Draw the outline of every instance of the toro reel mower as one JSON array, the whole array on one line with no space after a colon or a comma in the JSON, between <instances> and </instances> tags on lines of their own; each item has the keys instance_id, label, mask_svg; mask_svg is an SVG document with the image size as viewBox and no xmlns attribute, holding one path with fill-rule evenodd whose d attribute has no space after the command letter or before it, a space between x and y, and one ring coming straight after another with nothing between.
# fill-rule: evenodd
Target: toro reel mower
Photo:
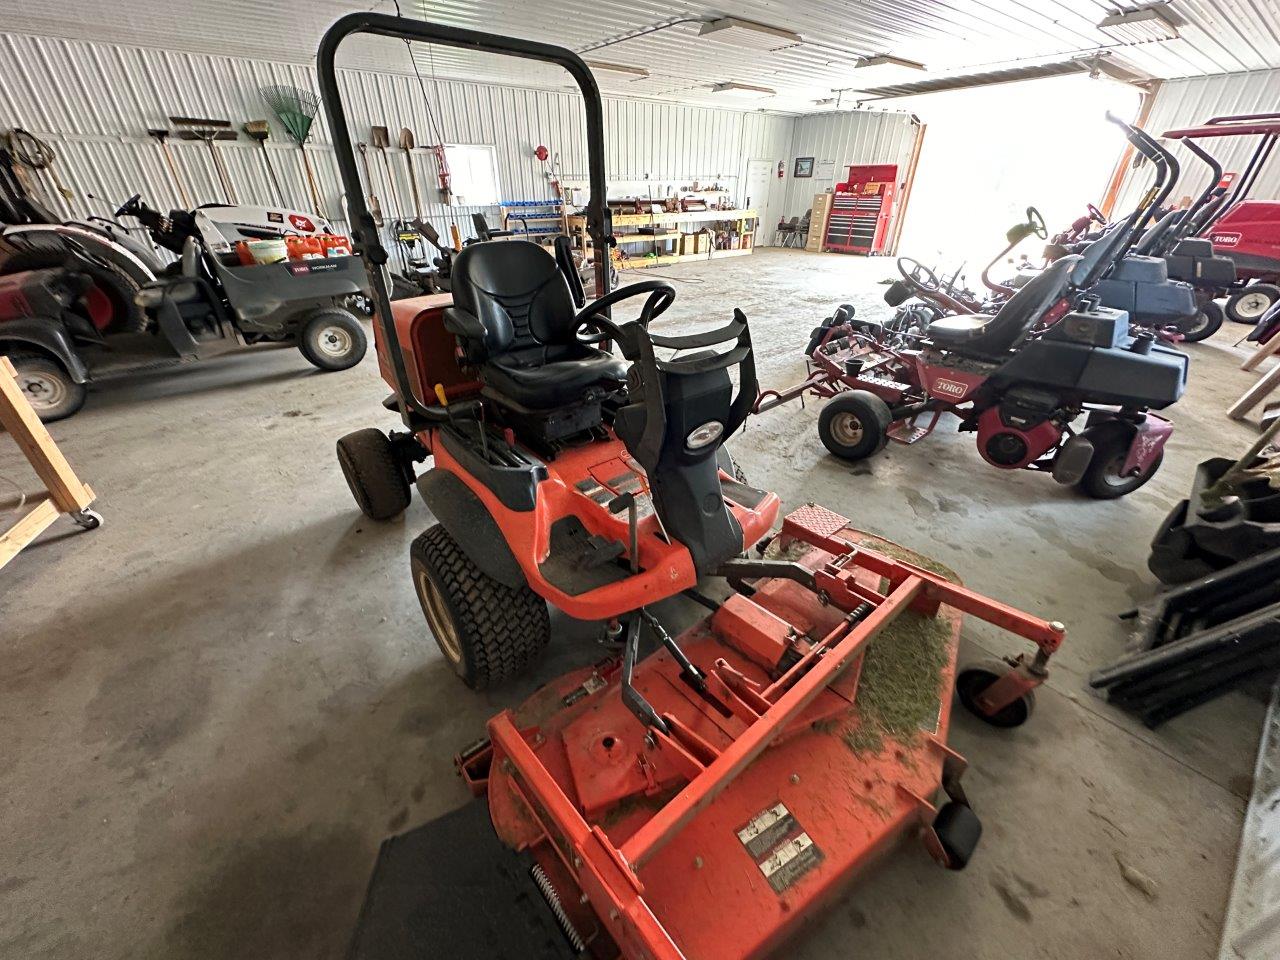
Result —
<instances>
[{"instance_id":1,"label":"toro reel mower","mask_svg":"<svg viewBox=\"0 0 1280 960\"><path fill-rule=\"evenodd\" d=\"M1141 487L1158 469L1173 424L1149 410L1172 405L1185 390L1188 358L1178 351L1160 346L1148 330L1131 337L1126 312L1107 308L1080 291L1091 286L1090 263L1078 255L1057 260L990 314L957 313L934 320L907 346L892 344L871 324L857 324L850 318L831 326L807 361L809 377L788 389L762 392L754 409L759 414L808 393L828 400L819 417L819 437L830 452L846 460L858 460L877 454L890 440L910 445L930 435L946 412L958 417L960 430L975 432L980 456L997 469L1038 469L1096 499L1115 499ZM900 263L903 279L938 300L949 300L933 272L913 262ZM1088 415L1082 430L1074 428L1078 418Z\"/></svg>"},{"instance_id":2,"label":"toro reel mower","mask_svg":"<svg viewBox=\"0 0 1280 960\"><path fill-rule=\"evenodd\" d=\"M485 800L384 843L352 947L353 958L415 955L447 942L449 957L743 958L772 952L824 901L902 839L915 838L937 862L958 870L973 854L982 829L959 783L965 761L947 746L953 689L962 704L989 723L1010 728L1025 721L1064 629L966 590L934 563L857 531L846 519L812 503L790 513L772 538L780 500L738 479L722 443L748 416L757 391L750 326L740 310L719 330L670 336L648 329L676 296L668 284L648 280L608 293L607 256L595 261L598 299L587 305L564 237L554 256L528 241L483 242L466 247L454 261L451 294L388 303L384 248L365 204L334 64L340 41L358 32L547 61L569 71L586 102L590 197L585 215L598 253L610 247L601 97L586 63L560 47L370 13L341 18L321 41L319 79L363 261L370 266L379 359L404 431L361 430L338 441L339 460L356 500L370 517L387 518L406 509L413 481L438 521L413 543L410 566L425 617L448 664L473 688L489 687L525 669L552 638L547 603L574 617L598 622L614 653L556 680L488 722L488 737L457 757L465 782ZM1031 641L1021 657L956 670L956 649L964 613L988 621ZM652 606L681 595L704 608L702 619L673 637ZM610 308L641 299L637 320L617 322ZM722 891L733 891L735 910L725 912Z\"/></svg>"}]
</instances>

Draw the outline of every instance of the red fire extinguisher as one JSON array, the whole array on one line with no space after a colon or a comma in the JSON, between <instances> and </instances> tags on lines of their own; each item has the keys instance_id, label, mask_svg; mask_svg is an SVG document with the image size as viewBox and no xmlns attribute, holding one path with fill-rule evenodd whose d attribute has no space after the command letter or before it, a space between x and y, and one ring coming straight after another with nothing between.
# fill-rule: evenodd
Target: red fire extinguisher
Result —
<instances>
[{"instance_id":1,"label":"red fire extinguisher","mask_svg":"<svg viewBox=\"0 0 1280 960\"><path fill-rule=\"evenodd\" d=\"M779 161L777 169L777 177L782 180L785 176L785 161Z\"/></svg>"}]
</instances>

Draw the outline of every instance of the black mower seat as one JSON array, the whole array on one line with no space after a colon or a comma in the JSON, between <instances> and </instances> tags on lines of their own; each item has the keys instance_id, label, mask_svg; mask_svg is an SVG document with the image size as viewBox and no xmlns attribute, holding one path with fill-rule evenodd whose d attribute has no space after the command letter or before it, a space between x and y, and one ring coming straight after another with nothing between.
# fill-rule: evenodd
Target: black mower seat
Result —
<instances>
[{"instance_id":1,"label":"black mower seat","mask_svg":"<svg viewBox=\"0 0 1280 960\"><path fill-rule=\"evenodd\" d=\"M1006 352L1021 341L1050 306L1063 295L1071 275L1082 258L1075 255L1061 258L1033 278L1007 301L995 315L973 314L943 317L930 323L926 335L936 344L969 352L991 355Z\"/></svg>"},{"instance_id":2,"label":"black mower seat","mask_svg":"<svg viewBox=\"0 0 1280 960\"><path fill-rule=\"evenodd\" d=\"M552 255L538 244L523 240L473 243L458 254L452 269L453 306L444 311L445 327L458 336L467 359L479 366L481 380L496 393L529 410L548 410L578 401L589 387L599 384L611 389L626 381L627 362L605 352L580 343L575 336L575 309L570 290Z\"/></svg>"}]
</instances>

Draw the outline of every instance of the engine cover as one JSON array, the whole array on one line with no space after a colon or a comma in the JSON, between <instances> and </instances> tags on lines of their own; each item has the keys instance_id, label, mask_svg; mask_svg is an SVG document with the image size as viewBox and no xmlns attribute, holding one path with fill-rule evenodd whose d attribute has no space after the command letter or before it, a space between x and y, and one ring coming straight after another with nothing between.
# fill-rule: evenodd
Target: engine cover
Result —
<instances>
[{"instance_id":1,"label":"engine cover","mask_svg":"<svg viewBox=\"0 0 1280 960\"><path fill-rule=\"evenodd\" d=\"M1003 406L995 406L985 409L978 419L977 445L982 458L994 466L1004 469L1017 469L1025 467L1037 460L1056 445L1061 437L1063 430L1046 415L1018 405L1009 410Z\"/></svg>"}]
</instances>

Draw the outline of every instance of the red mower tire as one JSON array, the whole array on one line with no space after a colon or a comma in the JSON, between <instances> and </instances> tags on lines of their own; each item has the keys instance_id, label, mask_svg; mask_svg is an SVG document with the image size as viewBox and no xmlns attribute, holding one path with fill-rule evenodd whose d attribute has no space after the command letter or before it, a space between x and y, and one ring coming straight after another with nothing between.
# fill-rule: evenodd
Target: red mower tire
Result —
<instances>
[{"instance_id":1,"label":"red mower tire","mask_svg":"<svg viewBox=\"0 0 1280 960\"><path fill-rule=\"evenodd\" d=\"M1207 301L1195 316L1177 324L1176 328L1186 342L1200 342L1206 340L1220 329L1224 321L1225 313L1222 307L1216 301Z\"/></svg>"},{"instance_id":2,"label":"red mower tire","mask_svg":"<svg viewBox=\"0 0 1280 960\"><path fill-rule=\"evenodd\" d=\"M1035 706L1035 691L1029 691L994 714L988 714L982 711L976 702L982 693L1012 668L1006 662L996 659L990 659L965 667L957 673L955 681L955 692L962 706L977 718L995 727L1009 729L1021 726L1032 716Z\"/></svg>"},{"instance_id":3,"label":"red mower tire","mask_svg":"<svg viewBox=\"0 0 1280 960\"><path fill-rule=\"evenodd\" d=\"M515 589L489 577L467 556L442 525L436 524L419 536L411 545L410 556L414 585L426 620L444 657L467 686L475 690L484 690L522 673L550 642L550 622L546 602L525 585Z\"/></svg>"},{"instance_id":4,"label":"red mower tire","mask_svg":"<svg viewBox=\"0 0 1280 960\"><path fill-rule=\"evenodd\" d=\"M1261 318L1280 298L1280 286L1267 283L1252 283L1237 291L1228 298L1225 305L1225 315L1233 321L1254 326Z\"/></svg>"},{"instance_id":5,"label":"red mower tire","mask_svg":"<svg viewBox=\"0 0 1280 960\"><path fill-rule=\"evenodd\" d=\"M411 494L408 479L396 456L389 438L381 431L374 428L366 428L346 435L338 440L336 446L337 458L351 493L364 516L377 521L390 520L402 514L410 504Z\"/></svg>"},{"instance_id":6,"label":"red mower tire","mask_svg":"<svg viewBox=\"0 0 1280 960\"><path fill-rule=\"evenodd\" d=\"M337 307L325 307L312 312L305 321L298 335L298 348L306 359L319 369L326 371L341 371L356 365L363 359L367 349L367 336L358 318L348 309Z\"/></svg>"},{"instance_id":7,"label":"red mower tire","mask_svg":"<svg viewBox=\"0 0 1280 960\"><path fill-rule=\"evenodd\" d=\"M87 392L85 385L75 381L61 364L50 358L36 354L19 354L10 355L11 360L17 372L18 386L42 422L52 422L69 417L80 410L86 400Z\"/></svg>"},{"instance_id":8,"label":"red mower tire","mask_svg":"<svg viewBox=\"0 0 1280 960\"><path fill-rule=\"evenodd\" d=\"M932 826L947 856L946 868L953 870L963 870L975 851L982 835L982 823L969 806L950 800L939 809Z\"/></svg>"},{"instance_id":9,"label":"red mower tire","mask_svg":"<svg viewBox=\"0 0 1280 960\"><path fill-rule=\"evenodd\" d=\"M1159 454L1144 472L1131 476L1125 476L1121 473L1131 442L1131 433L1127 428L1115 423L1108 425L1109 429L1100 429L1092 432L1090 438L1094 446L1094 454L1078 485L1081 492L1093 499L1117 499L1135 491L1145 484L1158 470L1162 461L1163 453Z\"/></svg>"},{"instance_id":10,"label":"red mower tire","mask_svg":"<svg viewBox=\"0 0 1280 960\"><path fill-rule=\"evenodd\" d=\"M842 459L853 461L864 459L880 451L887 444L889 426L892 422L891 412L884 401L868 391L854 390L840 394L828 401L821 411L818 422L819 437L829 452Z\"/></svg>"}]
</instances>

